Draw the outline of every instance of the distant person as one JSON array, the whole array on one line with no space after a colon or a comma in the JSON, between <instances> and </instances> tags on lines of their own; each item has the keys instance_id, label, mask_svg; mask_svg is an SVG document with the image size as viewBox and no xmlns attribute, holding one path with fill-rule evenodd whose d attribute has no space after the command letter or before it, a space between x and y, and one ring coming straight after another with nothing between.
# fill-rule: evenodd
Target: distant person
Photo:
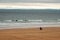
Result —
<instances>
[{"instance_id":1,"label":"distant person","mask_svg":"<svg viewBox=\"0 0 60 40\"><path fill-rule=\"evenodd\" d=\"M40 30L42 30L42 27L40 27Z\"/></svg>"},{"instance_id":2,"label":"distant person","mask_svg":"<svg viewBox=\"0 0 60 40\"><path fill-rule=\"evenodd\" d=\"M17 19L16 22L18 21Z\"/></svg>"}]
</instances>

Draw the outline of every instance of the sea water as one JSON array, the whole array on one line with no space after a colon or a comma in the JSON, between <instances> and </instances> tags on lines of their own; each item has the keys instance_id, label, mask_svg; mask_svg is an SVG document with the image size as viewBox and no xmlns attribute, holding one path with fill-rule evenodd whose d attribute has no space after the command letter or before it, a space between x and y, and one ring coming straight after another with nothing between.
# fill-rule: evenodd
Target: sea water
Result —
<instances>
[{"instance_id":1,"label":"sea water","mask_svg":"<svg viewBox=\"0 0 60 40\"><path fill-rule=\"evenodd\" d=\"M60 26L60 10L56 9L0 9L0 29L5 28L25 28L38 27L47 27L47 25L49 25L53 26L54 25L55 26L57 26L55 25Z\"/></svg>"}]
</instances>

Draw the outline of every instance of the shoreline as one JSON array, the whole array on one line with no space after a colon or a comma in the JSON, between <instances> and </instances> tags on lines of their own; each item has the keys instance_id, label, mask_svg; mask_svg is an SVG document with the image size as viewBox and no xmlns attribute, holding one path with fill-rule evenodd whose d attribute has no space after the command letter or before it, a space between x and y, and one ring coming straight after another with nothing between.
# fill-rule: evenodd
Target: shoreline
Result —
<instances>
[{"instance_id":1,"label":"shoreline","mask_svg":"<svg viewBox=\"0 0 60 40\"><path fill-rule=\"evenodd\" d=\"M34 28L32 29L37 28L41 28L39 27L46 28L60 28L60 25L37 25L39 26L35 25L31 26L33 25L29 25L17 26L13 25L15 26L0 26L0 30L11 29L29 29Z\"/></svg>"},{"instance_id":2,"label":"shoreline","mask_svg":"<svg viewBox=\"0 0 60 40\"><path fill-rule=\"evenodd\" d=\"M60 28L60 26L44 26L46 27L42 26L31 26L25 27L27 26L23 27L18 26L20 27L15 26L17 27L9 26L11 27L0 27L0 30L6 30L17 29L36 29L41 27L44 28Z\"/></svg>"}]
</instances>

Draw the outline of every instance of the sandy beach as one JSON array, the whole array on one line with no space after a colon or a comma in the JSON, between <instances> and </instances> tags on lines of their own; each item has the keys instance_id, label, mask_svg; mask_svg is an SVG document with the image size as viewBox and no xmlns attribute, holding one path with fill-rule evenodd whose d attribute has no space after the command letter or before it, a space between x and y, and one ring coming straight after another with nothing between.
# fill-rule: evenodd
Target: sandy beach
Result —
<instances>
[{"instance_id":1,"label":"sandy beach","mask_svg":"<svg viewBox=\"0 0 60 40\"><path fill-rule=\"evenodd\" d=\"M8 29L0 30L0 40L60 40L60 27L47 27L43 28L43 30L39 30L39 28L33 28L23 29L17 28L19 29Z\"/></svg>"}]
</instances>

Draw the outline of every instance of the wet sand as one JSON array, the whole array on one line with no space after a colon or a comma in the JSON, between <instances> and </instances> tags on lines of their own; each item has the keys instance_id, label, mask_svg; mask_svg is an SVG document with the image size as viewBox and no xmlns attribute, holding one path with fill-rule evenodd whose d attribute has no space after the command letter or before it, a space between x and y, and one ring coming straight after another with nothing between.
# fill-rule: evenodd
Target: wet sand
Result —
<instances>
[{"instance_id":1,"label":"wet sand","mask_svg":"<svg viewBox=\"0 0 60 40\"><path fill-rule=\"evenodd\" d=\"M38 29L40 28L33 28L23 29L17 28L19 29L8 29L0 30L0 40L60 40L60 27L47 27L43 28L43 30Z\"/></svg>"}]
</instances>

